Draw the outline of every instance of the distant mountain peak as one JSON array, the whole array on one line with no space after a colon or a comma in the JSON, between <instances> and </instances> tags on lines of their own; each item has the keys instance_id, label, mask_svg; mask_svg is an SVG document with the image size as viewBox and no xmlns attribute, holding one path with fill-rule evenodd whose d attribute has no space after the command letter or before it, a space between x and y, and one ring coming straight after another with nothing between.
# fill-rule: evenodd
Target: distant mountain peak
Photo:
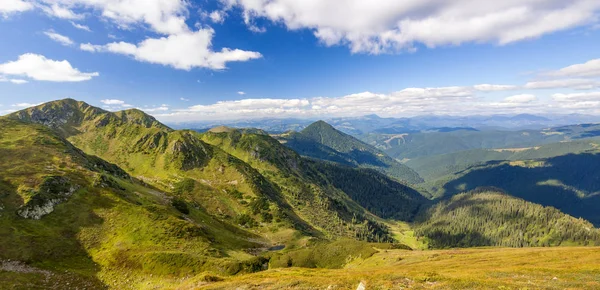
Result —
<instances>
[{"instance_id":1,"label":"distant mountain peak","mask_svg":"<svg viewBox=\"0 0 600 290\"><path fill-rule=\"evenodd\" d=\"M304 129L303 128L302 132L306 132L318 130L318 131L325 130L331 130L338 131L338 130L328 123L322 120L320 120L311 124Z\"/></svg>"}]
</instances>

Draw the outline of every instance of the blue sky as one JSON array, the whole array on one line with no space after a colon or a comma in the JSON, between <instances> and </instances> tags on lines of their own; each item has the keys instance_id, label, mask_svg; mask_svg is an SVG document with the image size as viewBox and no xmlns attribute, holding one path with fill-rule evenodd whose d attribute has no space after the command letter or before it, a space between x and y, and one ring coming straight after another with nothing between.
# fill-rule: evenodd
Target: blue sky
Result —
<instances>
[{"instance_id":1,"label":"blue sky","mask_svg":"<svg viewBox=\"0 0 600 290\"><path fill-rule=\"evenodd\" d=\"M600 114L600 26L598 22L600 2L587 0L507 1L500 3L476 3L466 0L426 1L386 1L333 0L329 1L253 0L190 1L176 0L6 0L0 3L0 37L0 113L7 113L33 104L70 97L111 110L139 108L167 122L274 117L354 116L374 113L384 116L499 114L536 113L540 114L577 113Z\"/></svg>"}]
</instances>

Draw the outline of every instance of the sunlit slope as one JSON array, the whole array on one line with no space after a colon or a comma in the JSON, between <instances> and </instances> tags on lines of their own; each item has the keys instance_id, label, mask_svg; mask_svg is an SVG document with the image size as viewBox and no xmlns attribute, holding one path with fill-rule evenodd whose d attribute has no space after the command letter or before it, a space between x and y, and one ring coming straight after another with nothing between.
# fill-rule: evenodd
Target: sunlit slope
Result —
<instances>
[{"instance_id":1,"label":"sunlit slope","mask_svg":"<svg viewBox=\"0 0 600 290\"><path fill-rule=\"evenodd\" d=\"M192 279L183 283L181 287L198 287L202 289L234 289L250 285L258 289L356 289L361 282L369 289L598 289L600 285L600 275L597 262L600 258L600 248L592 248L557 247L555 248L527 248L517 249L497 248L424 251L382 250L367 259L357 259L346 265L344 269L333 270L296 268L271 270L264 272L230 278L223 281L203 285Z\"/></svg>"},{"instance_id":2,"label":"sunlit slope","mask_svg":"<svg viewBox=\"0 0 600 290\"><path fill-rule=\"evenodd\" d=\"M298 154L264 133L231 129L225 132L212 130L201 135L204 141L218 147L243 160L258 170L281 188L283 195L305 220L309 221L317 227L326 229L326 232L338 232L342 235L372 241L382 241L391 240L390 232L385 227L377 222L378 217L371 214L385 212L384 218L394 216L410 219L413 212L425 199L412 189L376 172L371 173L379 178L370 178L367 172L351 168L347 168L306 160ZM356 190L340 186L341 178L327 173L338 169L353 174L359 179L365 177L364 181L376 188L388 186L386 189L394 188L395 191L365 191L359 193L365 196L362 200L357 198L359 194ZM376 201L386 194L392 205L378 204L374 205L366 202L369 196Z\"/></svg>"},{"instance_id":3,"label":"sunlit slope","mask_svg":"<svg viewBox=\"0 0 600 290\"><path fill-rule=\"evenodd\" d=\"M32 285L52 287L51 283L71 283L72 287L99 288L106 284L121 289L126 285L133 286L177 277L209 271L226 275L261 267L261 262L250 255L238 256L231 253L250 248L262 248L264 242L260 237L213 218L201 208L189 205L184 209L173 205L174 196L143 185L115 165L84 153L46 127L12 120L0 119L0 226L0 259L4 265L9 260L36 268L41 272L20 272L11 267L0 272L4 284L26 289ZM45 273L49 273L53 278L49 282Z\"/></svg>"}]
</instances>

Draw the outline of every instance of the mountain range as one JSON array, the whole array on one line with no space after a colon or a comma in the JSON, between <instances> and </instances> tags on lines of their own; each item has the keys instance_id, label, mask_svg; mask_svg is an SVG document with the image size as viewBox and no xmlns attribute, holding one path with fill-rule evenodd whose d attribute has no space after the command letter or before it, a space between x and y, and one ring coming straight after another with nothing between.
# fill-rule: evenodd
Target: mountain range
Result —
<instances>
[{"instance_id":1,"label":"mountain range","mask_svg":"<svg viewBox=\"0 0 600 290\"><path fill-rule=\"evenodd\" d=\"M0 279L10 281L12 288L115 288L196 288L245 274L290 267L325 268L345 268L388 252L480 246L512 247L600 245L598 209L597 169L594 153L552 156L542 159L481 162L461 170L445 172L446 179L436 183L442 191L436 194L415 170L389 156L387 152L347 134L322 121L315 122L301 130L272 135L261 129L239 129L221 126L202 132L191 130L175 130L139 110L109 112L72 99L66 99L47 103L0 117L0 270ZM594 124L548 130L546 136L567 136L585 141L595 129ZM434 134L454 134L454 130L437 130Z\"/></svg>"},{"instance_id":2,"label":"mountain range","mask_svg":"<svg viewBox=\"0 0 600 290\"><path fill-rule=\"evenodd\" d=\"M459 129L482 130L535 130L566 125L590 123L599 123L600 119L596 116L579 114L555 115L543 115L521 114L515 115L449 116L426 115L404 118L382 117L372 114L358 117L338 117L322 119L337 129L345 133L356 136L372 133L385 134L393 134L414 133L424 131L453 130ZM258 128L274 134L278 134L290 131L300 131L316 121L316 119L282 118L266 118L254 120L185 122L169 124L174 128L185 129L196 129L200 131L204 131L217 126L223 125L235 128Z\"/></svg>"}]
</instances>

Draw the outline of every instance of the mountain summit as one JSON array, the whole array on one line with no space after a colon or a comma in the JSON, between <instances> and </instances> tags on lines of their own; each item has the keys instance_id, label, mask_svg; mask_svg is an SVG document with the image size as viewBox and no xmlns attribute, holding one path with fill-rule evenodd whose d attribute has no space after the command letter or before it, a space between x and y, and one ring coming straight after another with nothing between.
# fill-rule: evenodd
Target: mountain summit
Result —
<instances>
[{"instance_id":1,"label":"mountain summit","mask_svg":"<svg viewBox=\"0 0 600 290\"><path fill-rule=\"evenodd\" d=\"M393 159L380 150L355 138L336 129L329 124L323 121L318 121L313 123L300 132L294 132L277 136L287 146L302 155L317 159L321 159L355 167L374 169L398 179L415 184L423 181L417 173L408 167Z\"/></svg>"}]
</instances>

